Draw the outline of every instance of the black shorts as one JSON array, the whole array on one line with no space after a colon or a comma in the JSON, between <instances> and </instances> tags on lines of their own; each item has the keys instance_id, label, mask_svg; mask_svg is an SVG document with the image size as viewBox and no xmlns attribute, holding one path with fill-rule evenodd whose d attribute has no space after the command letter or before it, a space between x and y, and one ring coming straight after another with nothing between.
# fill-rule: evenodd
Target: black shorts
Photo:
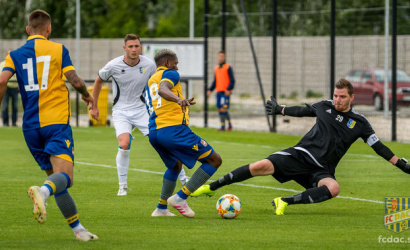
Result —
<instances>
[{"instance_id":1,"label":"black shorts","mask_svg":"<svg viewBox=\"0 0 410 250\"><path fill-rule=\"evenodd\" d=\"M277 154L273 154L265 158L271 161L274 167L274 174L271 175L280 183L284 183L293 180L302 186L306 189L317 187L318 182L322 179L329 177L336 180L335 176L328 170L318 166L312 165L307 162L303 162L296 158L291 155Z\"/></svg>"}]
</instances>

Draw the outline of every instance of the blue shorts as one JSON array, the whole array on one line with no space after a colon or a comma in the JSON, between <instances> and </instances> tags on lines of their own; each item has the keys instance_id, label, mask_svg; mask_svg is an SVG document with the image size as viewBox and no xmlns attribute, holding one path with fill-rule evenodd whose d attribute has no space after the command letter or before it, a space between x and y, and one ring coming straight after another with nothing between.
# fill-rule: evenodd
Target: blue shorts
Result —
<instances>
[{"instance_id":1,"label":"blue shorts","mask_svg":"<svg viewBox=\"0 0 410 250\"><path fill-rule=\"evenodd\" d=\"M175 167L178 159L191 170L194 167L197 161L201 162L211 156L214 150L209 144L194 133L191 130L188 126L182 125L167 127L156 130L150 130L149 135L149 140L151 144L158 153L165 164L167 168L171 169Z\"/></svg>"},{"instance_id":2,"label":"blue shorts","mask_svg":"<svg viewBox=\"0 0 410 250\"><path fill-rule=\"evenodd\" d=\"M230 96L225 96L225 92L217 92L216 95L216 107L219 108L224 108L228 109L230 104Z\"/></svg>"},{"instance_id":3,"label":"blue shorts","mask_svg":"<svg viewBox=\"0 0 410 250\"><path fill-rule=\"evenodd\" d=\"M51 155L58 157L71 162L74 162L74 144L71 127L67 124L57 124L43 127L38 129L23 131L26 143L31 153L38 164L42 170L52 169L52 166L50 160Z\"/></svg>"}]
</instances>

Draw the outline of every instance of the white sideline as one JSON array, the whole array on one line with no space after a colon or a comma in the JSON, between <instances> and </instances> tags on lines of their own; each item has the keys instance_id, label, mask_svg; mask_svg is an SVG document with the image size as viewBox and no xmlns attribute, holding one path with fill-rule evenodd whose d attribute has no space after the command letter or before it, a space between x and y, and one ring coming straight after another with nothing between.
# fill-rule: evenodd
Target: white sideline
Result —
<instances>
[{"instance_id":1,"label":"white sideline","mask_svg":"<svg viewBox=\"0 0 410 250\"><path fill-rule=\"evenodd\" d=\"M302 192L302 191L291 189L279 188L277 187L263 186L251 184L235 183L232 185L236 185L249 187L260 188L276 190L298 193ZM373 203L379 203L383 204L385 203L381 201L365 199L352 197L342 196L338 196L335 198L338 198L354 200ZM100 164L89 163L85 162L75 161L75 164L79 164L91 166L95 166L116 169L118 167L115 166ZM165 173L163 172L159 172L141 169L129 168L129 170L148 173L163 175ZM212 182L214 180L208 180L208 182Z\"/></svg>"}]
</instances>

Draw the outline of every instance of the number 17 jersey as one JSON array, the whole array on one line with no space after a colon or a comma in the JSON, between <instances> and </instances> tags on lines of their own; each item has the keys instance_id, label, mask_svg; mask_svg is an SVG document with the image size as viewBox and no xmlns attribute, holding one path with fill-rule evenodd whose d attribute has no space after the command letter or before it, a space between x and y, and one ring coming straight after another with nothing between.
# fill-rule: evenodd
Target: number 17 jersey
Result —
<instances>
[{"instance_id":1,"label":"number 17 jersey","mask_svg":"<svg viewBox=\"0 0 410 250\"><path fill-rule=\"evenodd\" d=\"M44 37L39 35L29 37L25 45L16 50L12 51L6 58L6 62L3 71L8 70L16 74L22 100L24 110L23 121L23 131L39 128L55 124L69 124L70 116L70 105L69 92L63 80L63 74L70 70L74 70L68 51L63 45L48 40Z\"/></svg>"}]
</instances>

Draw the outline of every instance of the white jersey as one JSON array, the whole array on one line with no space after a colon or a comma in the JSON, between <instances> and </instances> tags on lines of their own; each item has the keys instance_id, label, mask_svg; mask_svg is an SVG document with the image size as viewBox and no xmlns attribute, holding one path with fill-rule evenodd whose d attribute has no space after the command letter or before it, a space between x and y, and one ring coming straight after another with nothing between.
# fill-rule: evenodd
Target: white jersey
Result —
<instances>
[{"instance_id":1,"label":"white jersey","mask_svg":"<svg viewBox=\"0 0 410 250\"><path fill-rule=\"evenodd\" d=\"M106 82L111 76L112 80L113 100L113 110L129 110L137 108L145 108L145 104L141 101L141 96L150 77L155 73L156 69L155 63L150 59L141 55L139 56L140 60L138 64L134 66L128 65L124 60L124 55L111 60L99 71L99 77Z\"/></svg>"}]
</instances>

